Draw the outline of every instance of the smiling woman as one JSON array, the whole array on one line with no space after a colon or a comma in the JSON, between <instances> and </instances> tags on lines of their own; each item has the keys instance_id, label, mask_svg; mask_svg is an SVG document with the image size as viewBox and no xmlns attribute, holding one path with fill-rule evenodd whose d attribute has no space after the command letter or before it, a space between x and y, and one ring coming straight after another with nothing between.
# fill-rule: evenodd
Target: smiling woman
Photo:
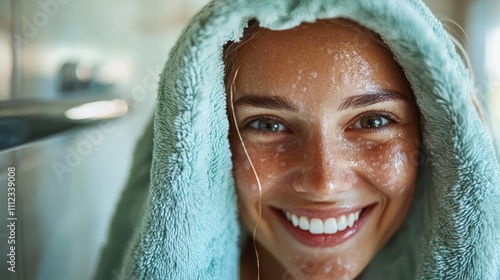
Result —
<instances>
[{"instance_id":1,"label":"smiling woman","mask_svg":"<svg viewBox=\"0 0 500 280\"><path fill-rule=\"evenodd\" d=\"M228 89L233 105L234 125L230 133L230 139L242 221L251 233L257 225L256 237L261 258L267 260L260 265L262 279L278 279L287 271L300 279L351 279L357 276L402 223L410 206L416 182L417 166L407 157L419 148L419 113L410 87L400 67L394 60L391 52L373 34L352 22L339 19L305 23L285 31L267 31L257 36L247 32L237 46L226 56ZM257 275L252 246L245 246L241 263L241 279L255 279ZM304 261L315 258L315 269L303 269ZM257 32L256 22L247 29ZM315 257L319 249L322 257ZM237 152L244 147L245 153ZM251 164L252 169L244 169Z\"/></svg>"},{"instance_id":2,"label":"smiling woman","mask_svg":"<svg viewBox=\"0 0 500 280\"><path fill-rule=\"evenodd\" d=\"M154 146L151 154L144 142L138 143L137 168L145 166L146 154L152 157L150 190L142 221L123 264L124 279L386 279L500 279L500 174L491 139L475 108L470 95L472 81L446 32L421 1L379 0L214 0L193 19L171 53L160 80L154 123Z\"/></svg>"}]
</instances>

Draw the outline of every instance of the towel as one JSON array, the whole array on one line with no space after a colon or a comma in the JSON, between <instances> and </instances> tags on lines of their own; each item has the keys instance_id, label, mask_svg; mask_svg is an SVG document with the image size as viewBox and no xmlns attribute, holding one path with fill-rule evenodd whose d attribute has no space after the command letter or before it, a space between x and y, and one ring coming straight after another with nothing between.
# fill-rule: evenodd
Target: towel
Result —
<instances>
[{"instance_id":1,"label":"towel","mask_svg":"<svg viewBox=\"0 0 500 280\"><path fill-rule=\"evenodd\" d=\"M230 40L238 41L250 19L256 18L262 27L277 30L289 29L302 23L331 18L348 18L378 33L394 54L396 61L401 65L412 88L420 111L423 136L422 154L415 197L405 222L371 262L359 278L366 279L500 279L500 169L491 138L471 100L474 83L441 24L420 0L217 0L210 3L193 18L170 53L160 79L153 128L145 132L154 134L152 147L143 141L138 146L130 181L122 196L122 201L132 201L136 195L126 189L140 188L146 198L139 223L123 217L131 214L120 204L113 220L129 223L130 232L134 232L127 243L121 238L114 221L110 230L109 243L101 256L101 264L98 270L108 273L120 271L119 279L239 279L240 229L228 137L229 124L226 112L226 95L224 81L223 45ZM147 167L152 153L150 178L133 179L135 170ZM137 202L141 204L143 195L137 195ZM121 252L128 247L125 257Z\"/></svg>"}]
</instances>

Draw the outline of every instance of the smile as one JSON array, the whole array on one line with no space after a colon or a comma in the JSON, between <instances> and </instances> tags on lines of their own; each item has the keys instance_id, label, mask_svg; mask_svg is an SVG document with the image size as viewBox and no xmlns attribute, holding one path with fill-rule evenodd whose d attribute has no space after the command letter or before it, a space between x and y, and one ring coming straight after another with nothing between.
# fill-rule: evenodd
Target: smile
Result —
<instances>
[{"instance_id":1,"label":"smile","mask_svg":"<svg viewBox=\"0 0 500 280\"><path fill-rule=\"evenodd\" d=\"M348 228L352 228L359 219L362 210L358 210L349 214L343 215L337 218L332 217L325 219L315 218L303 216L299 216L291 213L287 211L282 211L285 216L292 225L301 229L301 230L308 231L312 234L334 234L340 231L344 231Z\"/></svg>"},{"instance_id":2,"label":"smile","mask_svg":"<svg viewBox=\"0 0 500 280\"><path fill-rule=\"evenodd\" d=\"M350 239L358 233L369 218L371 213L375 207L376 203L361 208L353 209L349 211L338 213L333 210L321 210L301 209L289 210L273 208L273 210L284 229L295 239L306 246L326 248L340 245Z\"/></svg>"}]
</instances>

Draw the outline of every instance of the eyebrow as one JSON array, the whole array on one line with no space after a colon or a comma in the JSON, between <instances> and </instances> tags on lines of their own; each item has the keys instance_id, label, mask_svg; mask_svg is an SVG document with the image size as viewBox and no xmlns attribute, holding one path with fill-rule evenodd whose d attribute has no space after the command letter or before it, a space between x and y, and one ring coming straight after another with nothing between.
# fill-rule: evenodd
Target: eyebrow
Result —
<instances>
[{"instance_id":1,"label":"eyebrow","mask_svg":"<svg viewBox=\"0 0 500 280\"><path fill-rule=\"evenodd\" d=\"M351 108L362 108L382 102L391 101L399 102L401 101L411 103L410 98L398 91L385 89L378 89L365 94L351 96L345 99L338 108L339 111L345 110ZM282 110L292 112L299 112L299 107L291 100L281 96L266 96L246 95L236 100L234 104L238 106L249 106L277 110Z\"/></svg>"},{"instance_id":2,"label":"eyebrow","mask_svg":"<svg viewBox=\"0 0 500 280\"><path fill-rule=\"evenodd\" d=\"M265 96L245 95L237 100L234 105L244 105L256 107L263 108L278 110L282 110L292 112L298 112L299 110L298 106L292 101L284 97L278 96Z\"/></svg>"},{"instance_id":3,"label":"eyebrow","mask_svg":"<svg viewBox=\"0 0 500 280\"><path fill-rule=\"evenodd\" d=\"M376 104L381 102L392 101L399 102L401 101L411 103L410 98L400 92L394 90L382 89L376 89L378 90L371 91L367 94L352 96L347 98L342 102L338 108L339 111L345 110L351 108L355 109L356 108L360 108L365 107Z\"/></svg>"}]
</instances>

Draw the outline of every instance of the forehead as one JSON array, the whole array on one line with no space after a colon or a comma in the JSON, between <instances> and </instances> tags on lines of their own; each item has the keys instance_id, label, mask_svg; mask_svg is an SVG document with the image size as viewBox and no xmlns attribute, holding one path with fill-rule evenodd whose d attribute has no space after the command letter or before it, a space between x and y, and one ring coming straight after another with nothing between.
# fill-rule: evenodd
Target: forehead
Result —
<instances>
[{"instance_id":1,"label":"forehead","mask_svg":"<svg viewBox=\"0 0 500 280\"><path fill-rule=\"evenodd\" d=\"M321 20L314 23L304 23L292 29L280 31L266 30L248 40L244 38L236 59L239 70L237 81L244 88L254 87L253 91L259 91L258 87L271 87L297 85L306 86L312 89L316 86L341 86L349 83L363 91L372 86L391 88L395 86L401 87L394 90L409 91L404 75L398 64L394 61L393 56L377 34L346 20ZM315 83L303 83L312 79Z\"/></svg>"}]
</instances>

